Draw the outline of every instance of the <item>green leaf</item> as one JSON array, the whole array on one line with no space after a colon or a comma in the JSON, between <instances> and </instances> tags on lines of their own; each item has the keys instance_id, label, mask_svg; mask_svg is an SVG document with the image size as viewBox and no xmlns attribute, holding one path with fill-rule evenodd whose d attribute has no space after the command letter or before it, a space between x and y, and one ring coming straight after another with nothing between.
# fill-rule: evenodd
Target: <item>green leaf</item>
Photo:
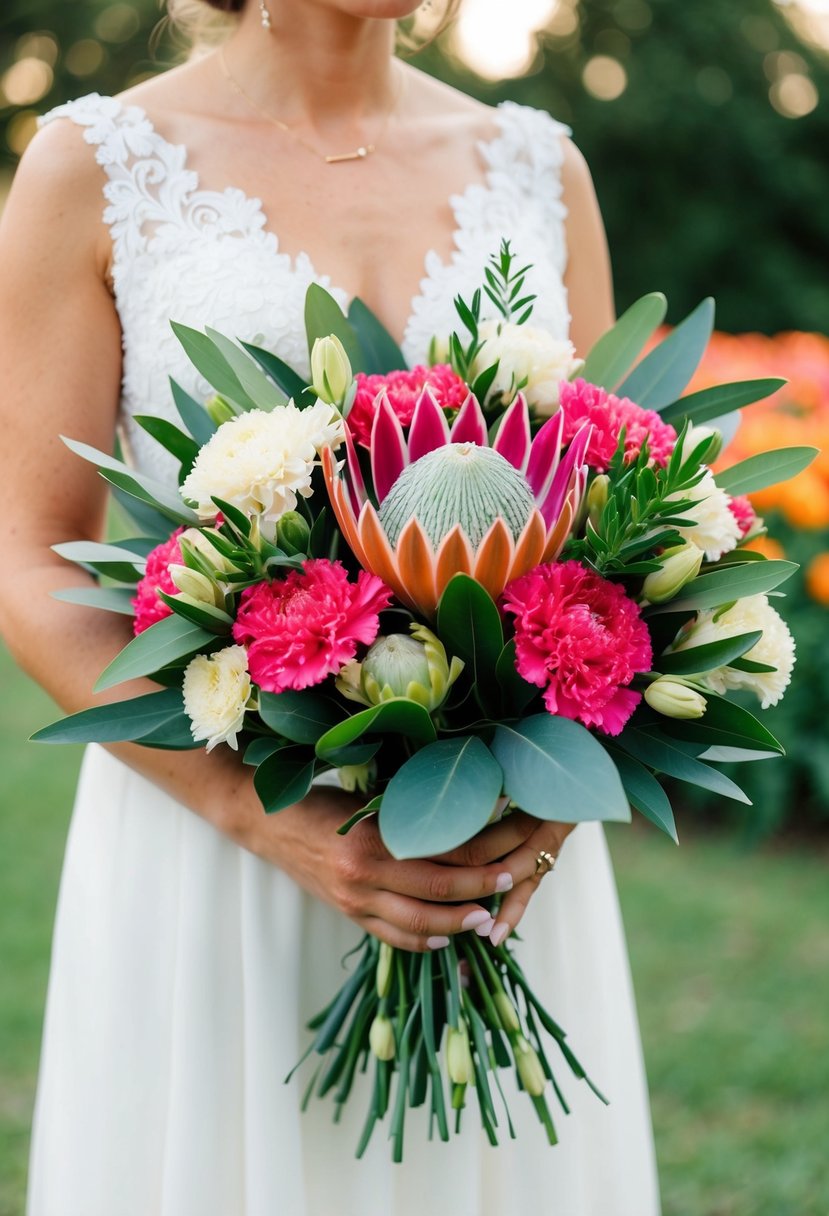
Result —
<instances>
[{"instance_id":1,"label":"green leaf","mask_svg":"<svg viewBox=\"0 0 829 1216\"><path fill-rule=\"evenodd\" d=\"M150 415L135 415L134 420L153 438L181 463L184 471L188 473L199 451L199 444L191 437L166 419Z\"/></svg>"},{"instance_id":2,"label":"green leaf","mask_svg":"<svg viewBox=\"0 0 829 1216\"><path fill-rule=\"evenodd\" d=\"M161 750L192 750L203 749L207 741L203 739L196 741L193 736L191 720L183 710L180 714L136 740L142 746L149 747Z\"/></svg>"},{"instance_id":3,"label":"green leaf","mask_svg":"<svg viewBox=\"0 0 829 1216\"><path fill-rule=\"evenodd\" d=\"M746 746L746 741L752 748L783 755L784 747L755 715L742 706L719 695L707 692L707 709L702 719L677 724L677 729L682 729L683 737L720 744L728 742L722 736L729 734L729 742L742 741L737 746ZM718 732L719 738L713 738L713 732Z\"/></svg>"},{"instance_id":4,"label":"green leaf","mask_svg":"<svg viewBox=\"0 0 829 1216\"><path fill-rule=\"evenodd\" d=\"M616 740L618 746L649 767L679 780L705 788L730 799L751 805L750 800L738 786L723 774L698 760L698 754L705 749L696 744L678 740L661 733L658 728L640 728L628 726Z\"/></svg>"},{"instance_id":5,"label":"green leaf","mask_svg":"<svg viewBox=\"0 0 829 1216\"><path fill-rule=\"evenodd\" d=\"M732 497L751 493L792 478L810 465L819 452L819 448L804 446L772 450L752 456L727 469L716 473L716 483Z\"/></svg>"},{"instance_id":6,"label":"green leaf","mask_svg":"<svg viewBox=\"0 0 829 1216\"><path fill-rule=\"evenodd\" d=\"M96 682L94 692L102 691L124 681L152 674L171 663L193 654L209 644L216 643L216 636L174 614L159 621L135 637L110 663Z\"/></svg>"},{"instance_id":7,"label":"green leaf","mask_svg":"<svg viewBox=\"0 0 829 1216\"><path fill-rule=\"evenodd\" d=\"M257 767L276 752L284 748L285 744L283 740L269 736L255 738L248 744L243 757L243 764Z\"/></svg>"},{"instance_id":8,"label":"green leaf","mask_svg":"<svg viewBox=\"0 0 829 1216\"><path fill-rule=\"evenodd\" d=\"M65 445L77 455L95 465L108 481L152 506L176 522L191 525L198 523L196 514L185 506L177 492L164 483L134 470L116 458L89 445L61 436Z\"/></svg>"},{"instance_id":9,"label":"green leaf","mask_svg":"<svg viewBox=\"0 0 829 1216\"><path fill-rule=\"evenodd\" d=\"M375 315L359 297L354 297L349 305L348 320L355 332L363 352L367 368L374 373L386 373L407 368L407 364L403 353L390 333Z\"/></svg>"},{"instance_id":10,"label":"green leaf","mask_svg":"<svg viewBox=\"0 0 829 1216\"><path fill-rule=\"evenodd\" d=\"M700 362L713 330L714 316L714 301L709 297L701 302L663 341L640 362L617 389L618 395L628 397L644 408L659 410L674 402L690 381Z\"/></svg>"},{"instance_id":11,"label":"green leaf","mask_svg":"<svg viewBox=\"0 0 829 1216\"><path fill-rule=\"evenodd\" d=\"M660 412L663 420L674 425L679 424L686 418L696 424L703 423L739 409L770 396L787 382L782 378L762 378L713 386L678 399L668 405Z\"/></svg>"},{"instance_id":12,"label":"green leaf","mask_svg":"<svg viewBox=\"0 0 829 1216\"><path fill-rule=\"evenodd\" d=\"M165 689L122 701L94 707L72 715L37 731L32 737L33 741L52 743L75 743L136 741L180 715L183 708L181 691L177 689Z\"/></svg>"},{"instance_id":13,"label":"green leaf","mask_svg":"<svg viewBox=\"0 0 829 1216\"><path fill-rule=\"evenodd\" d=\"M242 346L256 361L285 394L298 405L302 405L307 386L302 378L286 363L273 353L265 349L243 341Z\"/></svg>"},{"instance_id":14,"label":"green leaf","mask_svg":"<svg viewBox=\"0 0 829 1216\"><path fill-rule=\"evenodd\" d=\"M132 604L133 590L107 587L68 587L51 592L52 599L130 616L135 616L135 610Z\"/></svg>"},{"instance_id":15,"label":"green leaf","mask_svg":"<svg viewBox=\"0 0 829 1216\"><path fill-rule=\"evenodd\" d=\"M342 748L370 733L379 734L393 733L405 736L413 743L425 744L433 742L436 737L435 727L425 707L407 698L401 697L391 699L354 714L330 729L316 743L316 754L322 759L328 760L330 754L335 754Z\"/></svg>"},{"instance_id":16,"label":"green leaf","mask_svg":"<svg viewBox=\"0 0 829 1216\"><path fill-rule=\"evenodd\" d=\"M335 767L350 766L366 764L375 756L382 746L382 740L375 740L367 742L352 744L326 754L326 762Z\"/></svg>"},{"instance_id":17,"label":"green leaf","mask_svg":"<svg viewBox=\"0 0 829 1216\"><path fill-rule=\"evenodd\" d=\"M496 668L504 646L503 629L499 612L494 602L482 585L466 574L458 573L451 578L440 599L437 609L437 632L449 655L462 659L474 681L484 692L491 690L495 680Z\"/></svg>"},{"instance_id":18,"label":"green leaf","mask_svg":"<svg viewBox=\"0 0 829 1216\"><path fill-rule=\"evenodd\" d=\"M715 608L742 598L770 591L792 576L798 568L796 563L780 560L768 560L729 566L697 577L686 585L678 597L662 605L648 609L648 615Z\"/></svg>"},{"instance_id":19,"label":"green leaf","mask_svg":"<svg viewBox=\"0 0 829 1216\"><path fill-rule=\"evenodd\" d=\"M678 844L678 837L672 808L667 793L653 774L642 764L631 756L613 747L606 747L618 769L625 792L632 806L663 831Z\"/></svg>"},{"instance_id":20,"label":"green leaf","mask_svg":"<svg viewBox=\"0 0 829 1216\"><path fill-rule=\"evenodd\" d=\"M278 694L261 692L259 698L259 714L264 723L280 736L295 743L314 745L325 732L342 720L342 714L338 705L327 697L311 690L301 691L288 690Z\"/></svg>"},{"instance_id":21,"label":"green leaf","mask_svg":"<svg viewBox=\"0 0 829 1216\"><path fill-rule=\"evenodd\" d=\"M193 365L216 391L245 411L257 408L256 403L245 389L231 364L211 337L185 325L171 321L171 326Z\"/></svg>"},{"instance_id":22,"label":"green leaf","mask_svg":"<svg viewBox=\"0 0 829 1216\"><path fill-rule=\"evenodd\" d=\"M176 407L184 425L197 444L201 446L206 444L218 428L211 418L203 404L188 394L176 381L170 378L170 386Z\"/></svg>"},{"instance_id":23,"label":"green leaf","mask_svg":"<svg viewBox=\"0 0 829 1216\"><path fill-rule=\"evenodd\" d=\"M254 774L254 786L266 813L275 813L299 801L307 795L312 785L314 774L314 762L306 747L281 748L261 763Z\"/></svg>"},{"instance_id":24,"label":"green leaf","mask_svg":"<svg viewBox=\"0 0 829 1216\"><path fill-rule=\"evenodd\" d=\"M537 687L529 683L521 677L516 668L516 652L514 639L510 639L503 648L496 664L496 677L501 688L505 704L511 713L520 714L540 691Z\"/></svg>"},{"instance_id":25,"label":"green leaf","mask_svg":"<svg viewBox=\"0 0 829 1216\"><path fill-rule=\"evenodd\" d=\"M353 372L366 371L362 350L356 332L333 297L319 284L312 283L307 290L305 304L305 322L309 354L318 338L334 335L340 339L349 359Z\"/></svg>"},{"instance_id":26,"label":"green leaf","mask_svg":"<svg viewBox=\"0 0 829 1216\"><path fill-rule=\"evenodd\" d=\"M127 521L139 529L145 538L152 541L153 545L161 543L168 538L170 530L170 519L153 507L122 491L119 487L112 486L111 496L126 517Z\"/></svg>"},{"instance_id":27,"label":"green leaf","mask_svg":"<svg viewBox=\"0 0 829 1216\"><path fill-rule=\"evenodd\" d=\"M526 718L515 724L501 724L496 729L491 748L504 773L504 792L525 811L540 818L572 823L589 820L610 821L630 821L630 810L617 769L602 746L585 727L574 721L544 713Z\"/></svg>"},{"instance_id":28,"label":"green leaf","mask_svg":"<svg viewBox=\"0 0 829 1216\"><path fill-rule=\"evenodd\" d=\"M762 630L725 638L703 645L664 654L656 660L655 669L664 674L687 675L705 672L730 663L753 647L762 638Z\"/></svg>"},{"instance_id":29,"label":"green leaf","mask_svg":"<svg viewBox=\"0 0 829 1216\"><path fill-rule=\"evenodd\" d=\"M225 611L215 606L206 603L200 604L193 604L166 593L158 589L158 596L176 615L218 636L229 636L234 619Z\"/></svg>"},{"instance_id":30,"label":"green leaf","mask_svg":"<svg viewBox=\"0 0 829 1216\"><path fill-rule=\"evenodd\" d=\"M341 835L345 835L359 822L363 819L379 811L382 800L382 795L377 795L370 800L366 805L357 811L337 829L337 834Z\"/></svg>"},{"instance_id":31,"label":"green leaf","mask_svg":"<svg viewBox=\"0 0 829 1216\"><path fill-rule=\"evenodd\" d=\"M579 374L588 382L613 390L633 364L649 339L664 319L668 303L662 293L650 293L638 299L592 347Z\"/></svg>"},{"instance_id":32,"label":"green leaf","mask_svg":"<svg viewBox=\"0 0 829 1216\"><path fill-rule=\"evenodd\" d=\"M214 329L207 327L205 332L222 354L245 392L258 409L268 411L286 404L287 398L285 394L264 372L257 361L253 358L234 341Z\"/></svg>"},{"instance_id":33,"label":"green leaf","mask_svg":"<svg viewBox=\"0 0 829 1216\"><path fill-rule=\"evenodd\" d=\"M440 855L466 842L486 825L495 809L502 785L501 768L483 742L474 735L432 743L415 754L392 777L384 793L379 816L380 833L387 848L398 859Z\"/></svg>"},{"instance_id":34,"label":"green leaf","mask_svg":"<svg viewBox=\"0 0 829 1216\"><path fill-rule=\"evenodd\" d=\"M144 574L145 560L137 554L122 546L88 541L65 542L52 546L53 551L67 560L95 570L119 581L136 583Z\"/></svg>"}]
</instances>

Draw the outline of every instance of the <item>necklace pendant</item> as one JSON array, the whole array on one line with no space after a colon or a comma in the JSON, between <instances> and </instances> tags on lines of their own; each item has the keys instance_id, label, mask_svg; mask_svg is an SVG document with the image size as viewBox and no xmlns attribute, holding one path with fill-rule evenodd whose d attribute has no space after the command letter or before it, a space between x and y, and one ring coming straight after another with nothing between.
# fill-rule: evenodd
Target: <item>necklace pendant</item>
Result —
<instances>
[{"instance_id":1,"label":"necklace pendant","mask_svg":"<svg viewBox=\"0 0 829 1216\"><path fill-rule=\"evenodd\" d=\"M325 159L326 163L332 164L364 159L374 151L374 145L370 144L366 146L362 146L351 152L336 154L326 154Z\"/></svg>"}]
</instances>

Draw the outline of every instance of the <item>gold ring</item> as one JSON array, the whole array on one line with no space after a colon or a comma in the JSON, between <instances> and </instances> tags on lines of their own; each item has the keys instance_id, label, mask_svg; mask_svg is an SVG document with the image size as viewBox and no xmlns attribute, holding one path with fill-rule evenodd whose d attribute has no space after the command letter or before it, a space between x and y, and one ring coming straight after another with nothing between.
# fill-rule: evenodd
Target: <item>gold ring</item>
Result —
<instances>
[{"instance_id":1,"label":"gold ring","mask_svg":"<svg viewBox=\"0 0 829 1216\"><path fill-rule=\"evenodd\" d=\"M534 875L544 874L548 873L554 869L556 864L556 858L548 852L542 850L537 854Z\"/></svg>"}]
</instances>

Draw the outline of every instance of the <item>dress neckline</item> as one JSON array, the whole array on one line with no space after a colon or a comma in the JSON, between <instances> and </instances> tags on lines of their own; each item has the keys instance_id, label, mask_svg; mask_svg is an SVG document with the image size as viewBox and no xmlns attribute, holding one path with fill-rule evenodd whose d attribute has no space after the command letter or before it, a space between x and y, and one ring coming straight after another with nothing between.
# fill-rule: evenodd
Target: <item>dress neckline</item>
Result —
<instances>
[{"instance_id":1,"label":"dress neckline","mask_svg":"<svg viewBox=\"0 0 829 1216\"><path fill-rule=\"evenodd\" d=\"M334 297L348 305L357 295L347 288L333 282L330 275L319 272L311 256L303 249L293 255L282 250L280 235L261 198L233 185L217 188L204 188L201 173L191 166L189 149L186 144L173 142L164 136L142 106L110 97L118 110L112 116L129 125L141 126L148 141L165 161L174 162L178 171L188 182L189 205L195 210L206 207L221 212L221 204L233 200L236 211L244 214L246 222L236 234L241 238L254 236L282 259L285 272L292 276L298 275L300 266L313 281L324 284ZM506 99L491 109L495 128L490 136L474 141L483 172L481 178L450 194L447 200L454 222L449 256L444 258L432 245L426 250L421 261L422 274L410 299L402 338L393 335L400 348L404 347L419 306L427 297L429 284L437 274L446 274L463 253L463 240L473 199L482 206L498 189L497 162L498 145L506 138L509 120L522 106Z\"/></svg>"}]
</instances>

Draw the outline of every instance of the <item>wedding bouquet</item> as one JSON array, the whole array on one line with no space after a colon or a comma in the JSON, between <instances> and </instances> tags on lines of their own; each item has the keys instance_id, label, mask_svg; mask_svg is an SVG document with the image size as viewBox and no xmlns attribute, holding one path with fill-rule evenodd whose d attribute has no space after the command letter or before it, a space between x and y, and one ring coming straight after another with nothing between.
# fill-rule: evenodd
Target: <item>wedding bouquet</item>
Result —
<instances>
[{"instance_id":1,"label":"wedding bouquet","mask_svg":"<svg viewBox=\"0 0 829 1216\"><path fill-rule=\"evenodd\" d=\"M374 814L387 849L397 858L441 857L516 808L549 821L630 820L631 806L677 840L663 775L748 801L715 764L779 756L781 745L730 690L753 694L764 708L777 702L789 681L794 659L791 635L769 600L795 567L750 549L764 527L744 495L797 473L814 453L797 447L757 455L713 475L721 434L711 421L769 395L783 382L767 379L722 385L681 397L712 333L713 303L705 302L643 358L639 357L666 314L662 295L644 296L580 362L570 345L528 324L533 301L506 242L471 300L457 299L458 330L433 341L430 365L407 369L400 350L370 311L356 299L346 316L319 285L307 291L306 318L312 384L268 350L216 333L173 327L196 368L217 392L204 403L171 385L182 426L148 415L137 420L180 464L179 487L163 484L99 451L67 439L132 504L145 533L112 545L78 541L55 548L104 580L98 587L63 590L57 598L134 616L134 638L102 673L99 690L143 675L161 686L150 694L86 710L37 733L41 741L132 741L157 748L241 748L266 813L303 799L315 778L330 770L367 800L340 832ZM595 1089L524 973L511 943L493 944L468 931L426 954L407 953L365 936L344 987L311 1023L310 1054L320 1057L305 1096L332 1094L339 1114L359 1069L374 1066L373 1094L357 1154L389 1111L393 1156L402 1160L405 1111L426 1103L441 1139L450 1136L448 1109L460 1113L473 1086L483 1129L496 1144L498 1069L512 1066L554 1144L547 1084L566 1113L548 1040L574 1074ZM485 297L497 317L482 320Z\"/></svg>"}]
</instances>

